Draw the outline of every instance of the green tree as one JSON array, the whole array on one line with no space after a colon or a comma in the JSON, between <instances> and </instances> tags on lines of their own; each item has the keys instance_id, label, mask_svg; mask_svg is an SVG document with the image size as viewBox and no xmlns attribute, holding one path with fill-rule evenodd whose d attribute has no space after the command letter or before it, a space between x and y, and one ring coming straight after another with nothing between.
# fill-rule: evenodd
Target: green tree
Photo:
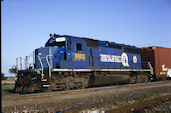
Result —
<instances>
[{"instance_id":1,"label":"green tree","mask_svg":"<svg viewBox=\"0 0 171 113\"><path fill-rule=\"evenodd\" d=\"M1 73L1 80L4 80L5 78L4 73Z\"/></svg>"},{"instance_id":2,"label":"green tree","mask_svg":"<svg viewBox=\"0 0 171 113\"><path fill-rule=\"evenodd\" d=\"M13 68L9 69L9 71L11 74L15 74L16 72L16 68L15 67L11 67Z\"/></svg>"}]
</instances>

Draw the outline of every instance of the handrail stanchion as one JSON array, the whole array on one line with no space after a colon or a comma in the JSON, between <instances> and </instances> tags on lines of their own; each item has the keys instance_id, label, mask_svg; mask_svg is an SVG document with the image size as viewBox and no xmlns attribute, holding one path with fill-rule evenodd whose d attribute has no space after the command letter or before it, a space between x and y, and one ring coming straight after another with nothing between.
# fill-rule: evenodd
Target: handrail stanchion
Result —
<instances>
[{"instance_id":1,"label":"handrail stanchion","mask_svg":"<svg viewBox=\"0 0 171 113\"><path fill-rule=\"evenodd\" d=\"M39 55L37 55L38 58L40 62L42 69L42 74L41 75L43 80L44 75L43 72L43 65L41 59Z\"/></svg>"},{"instance_id":2,"label":"handrail stanchion","mask_svg":"<svg viewBox=\"0 0 171 113\"><path fill-rule=\"evenodd\" d=\"M49 56L53 56L52 55L48 55L47 54L46 59L49 69L49 77L51 77L51 69L50 64L48 58Z\"/></svg>"},{"instance_id":3,"label":"handrail stanchion","mask_svg":"<svg viewBox=\"0 0 171 113\"><path fill-rule=\"evenodd\" d=\"M153 68L150 62L148 62L148 64L150 68L151 71L149 72L153 75L154 74L153 69Z\"/></svg>"}]
</instances>

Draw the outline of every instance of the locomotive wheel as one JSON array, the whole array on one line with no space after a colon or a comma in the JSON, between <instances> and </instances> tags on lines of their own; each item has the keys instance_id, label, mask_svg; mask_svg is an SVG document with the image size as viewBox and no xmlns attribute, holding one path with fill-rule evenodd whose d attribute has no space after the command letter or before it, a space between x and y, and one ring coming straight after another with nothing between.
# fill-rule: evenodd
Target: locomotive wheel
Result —
<instances>
[{"instance_id":1,"label":"locomotive wheel","mask_svg":"<svg viewBox=\"0 0 171 113\"><path fill-rule=\"evenodd\" d=\"M13 90L17 93L18 93L22 91L21 87L17 87Z\"/></svg>"},{"instance_id":2,"label":"locomotive wheel","mask_svg":"<svg viewBox=\"0 0 171 113\"><path fill-rule=\"evenodd\" d=\"M136 78L138 78L138 83L144 83L149 81L149 78L147 74L142 74L144 75L140 75Z\"/></svg>"},{"instance_id":3,"label":"locomotive wheel","mask_svg":"<svg viewBox=\"0 0 171 113\"><path fill-rule=\"evenodd\" d=\"M15 85L14 90L16 93L19 92L17 93L22 92L23 87L24 83L24 79L23 76L19 75L16 77L18 77L16 82Z\"/></svg>"},{"instance_id":4,"label":"locomotive wheel","mask_svg":"<svg viewBox=\"0 0 171 113\"><path fill-rule=\"evenodd\" d=\"M68 80L63 88L65 90L69 90L74 87L74 85L73 81L69 80L69 82Z\"/></svg>"},{"instance_id":5,"label":"locomotive wheel","mask_svg":"<svg viewBox=\"0 0 171 113\"><path fill-rule=\"evenodd\" d=\"M144 80L142 76L141 78L142 75L138 75L137 78L137 83L143 83Z\"/></svg>"},{"instance_id":6,"label":"locomotive wheel","mask_svg":"<svg viewBox=\"0 0 171 113\"><path fill-rule=\"evenodd\" d=\"M19 93L17 92L22 92L22 85L21 85L17 83L15 85L14 92Z\"/></svg>"},{"instance_id":7,"label":"locomotive wheel","mask_svg":"<svg viewBox=\"0 0 171 113\"><path fill-rule=\"evenodd\" d=\"M22 89L22 93L30 92L29 87L25 85L23 85Z\"/></svg>"},{"instance_id":8,"label":"locomotive wheel","mask_svg":"<svg viewBox=\"0 0 171 113\"><path fill-rule=\"evenodd\" d=\"M144 82L146 82L144 83L151 81L149 79L149 75L146 75Z\"/></svg>"},{"instance_id":9,"label":"locomotive wheel","mask_svg":"<svg viewBox=\"0 0 171 113\"><path fill-rule=\"evenodd\" d=\"M130 76L130 84L133 84L137 82L137 77L135 76Z\"/></svg>"},{"instance_id":10,"label":"locomotive wheel","mask_svg":"<svg viewBox=\"0 0 171 113\"><path fill-rule=\"evenodd\" d=\"M81 89L85 89L85 86L82 82L81 85L78 87Z\"/></svg>"},{"instance_id":11,"label":"locomotive wheel","mask_svg":"<svg viewBox=\"0 0 171 113\"><path fill-rule=\"evenodd\" d=\"M66 85L66 86L63 87L63 89L67 91L71 89Z\"/></svg>"},{"instance_id":12,"label":"locomotive wheel","mask_svg":"<svg viewBox=\"0 0 171 113\"><path fill-rule=\"evenodd\" d=\"M50 84L50 86L47 91L50 92L54 90L55 90L56 86L56 83L53 81L51 81Z\"/></svg>"},{"instance_id":13,"label":"locomotive wheel","mask_svg":"<svg viewBox=\"0 0 171 113\"><path fill-rule=\"evenodd\" d=\"M65 86L62 88L67 91L71 89L70 88L66 83Z\"/></svg>"},{"instance_id":14,"label":"locomotive wheel","mask_svg":"<svg viewBox=\"0 0 171 113\"><path fill-rule=\"evenodd\" d=\"M31 84L30 87L30 92L33 92L37 89L36 84Z\"/></svg>"},{"instance_id":15,"label":"locomotive wheel","mask_svg":"<svg viewBox=\"0 0 171 113\"><path fill-rule=\"evenodd\" d=\"M24 85L22 89L22 92L33 92L38 89L37 84L33 83L25 85Z\"/></svg>"}]
</instances>

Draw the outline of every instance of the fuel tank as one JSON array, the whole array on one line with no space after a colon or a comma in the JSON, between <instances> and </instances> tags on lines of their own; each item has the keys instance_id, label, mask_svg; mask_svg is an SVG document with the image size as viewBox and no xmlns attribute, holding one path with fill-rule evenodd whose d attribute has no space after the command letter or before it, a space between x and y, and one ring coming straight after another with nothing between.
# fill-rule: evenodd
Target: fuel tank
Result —
<instances>
[{"instance_id":1,"label":"fuel tank","mask_svg":"<svg viewBox=\"0 0 171 113\"><path fill-rule=\"evenodd\" d=\"M100 85L109 84L124 83L129 83L130 79L130 77L129 72L113 72L109 73L105 72L107 73L103 72L104 73L98 72L100 73L96 72L98 73L92 75L90 78L89 86L90 84L90 86L93 85Z\"/></svg>"}]
</instances>

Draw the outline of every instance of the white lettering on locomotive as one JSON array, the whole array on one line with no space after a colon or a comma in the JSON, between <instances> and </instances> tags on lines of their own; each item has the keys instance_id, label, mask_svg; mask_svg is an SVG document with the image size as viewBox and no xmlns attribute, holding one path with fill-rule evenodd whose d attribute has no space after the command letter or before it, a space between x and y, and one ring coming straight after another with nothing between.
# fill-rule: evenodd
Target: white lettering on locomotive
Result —
<instances>
[{"instance_id":1,"label":"white lettering on locomotive","mask_svg":"<svg viewBox=\"0 0 171 113\"><path fill-rule=\"evenodd\" d=\"M129 67L128 61L128 57L126 53L122 53L122 55L120 56L114 55L100 54L100 61L103 62L111 62L122 63L123 66L128 67Z\"/></svg>"},{"instance_id":2,"label":"white lettering on locomotive","mask_svg":"<svg viewBox=\"0 0 171 113\"><path fill-rule=\"evenodd\" d=\"M60 38L56 38L56 42L62 42L66 40L65 37L58 37Z\"/></svg>"},{"instance_id":3,"label":"white lettering on locomotive","mask_svg":"<svg viewBox=\"0 0 171 113\"><path fill-rule=\"evenodd\" d=\"M137 57L135 56L133 56L133 62L136 63L137 63Z\"/></svg>"}]
</instances>

